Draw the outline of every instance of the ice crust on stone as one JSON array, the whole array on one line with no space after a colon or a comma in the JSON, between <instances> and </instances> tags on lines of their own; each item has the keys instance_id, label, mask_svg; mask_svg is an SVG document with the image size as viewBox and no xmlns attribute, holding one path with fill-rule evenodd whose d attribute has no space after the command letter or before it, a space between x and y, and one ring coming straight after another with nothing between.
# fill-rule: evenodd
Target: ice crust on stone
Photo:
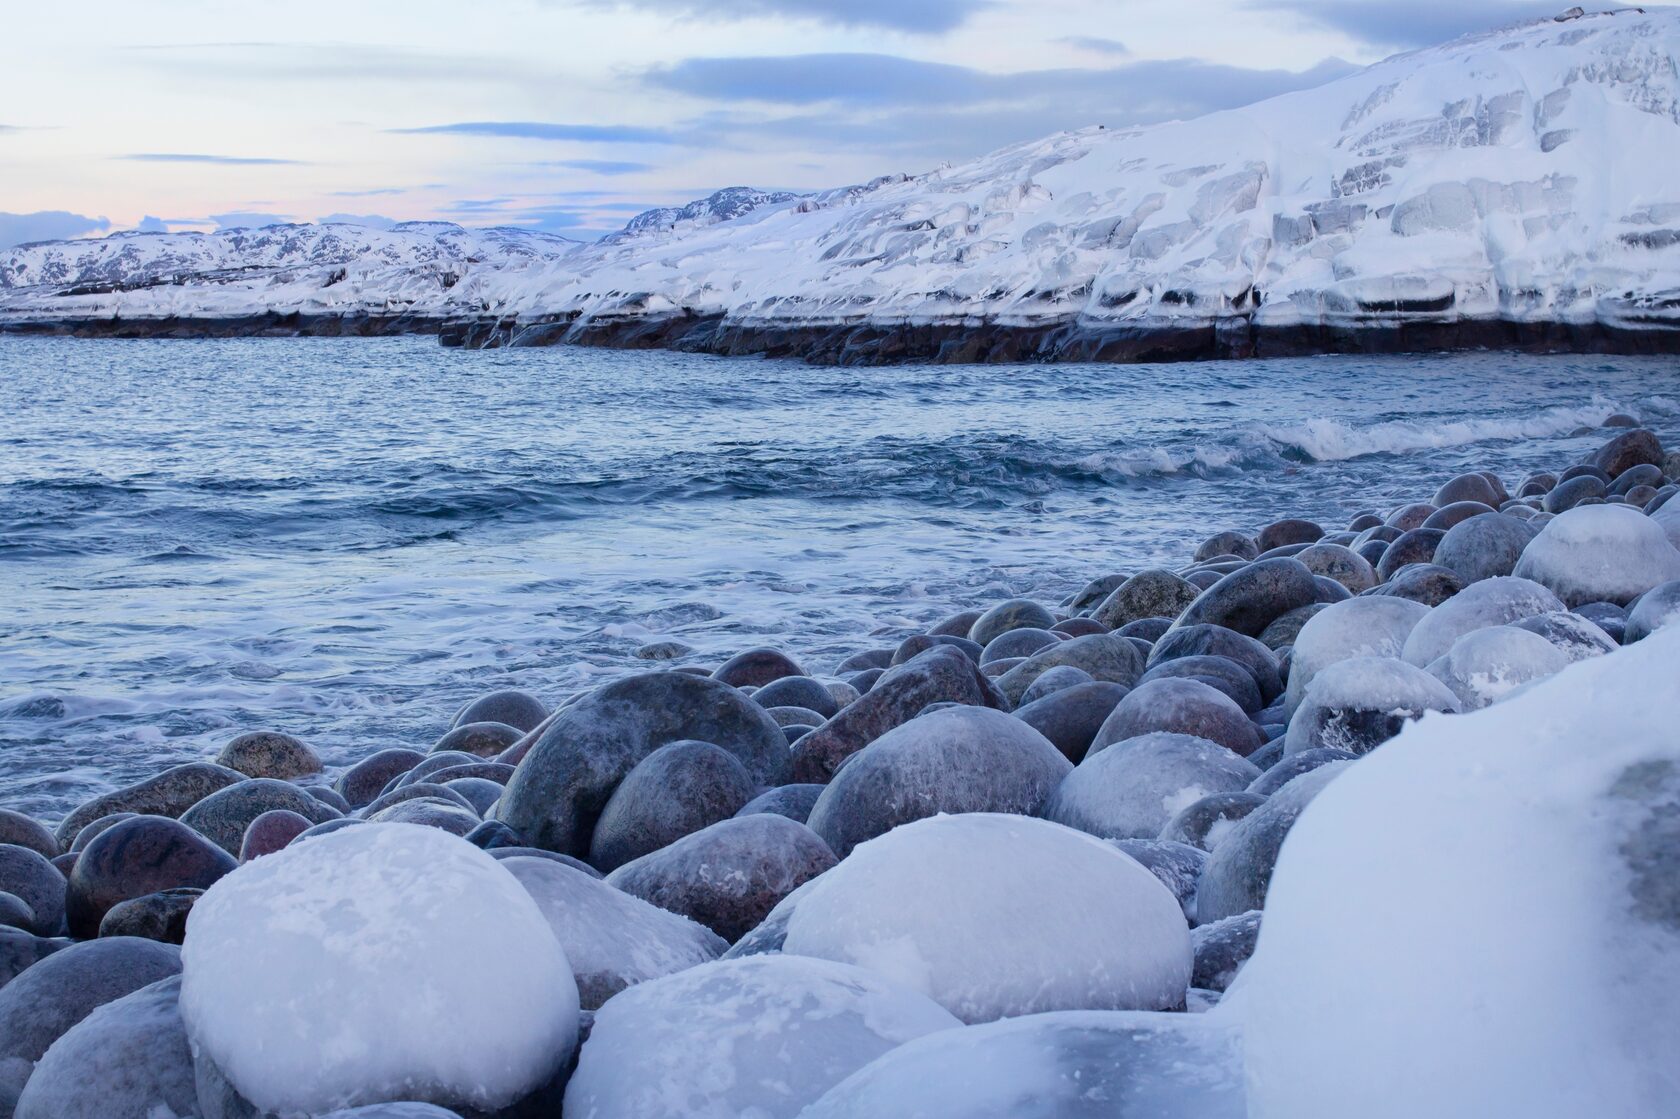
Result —
<instances>
[{"instance_id":1,"label":"ice crust on stone","mask_svg":"<svg viewBox=\"0 0 1680 1119\"><path fill-rule=\"evenodd\" d=\"M1361 656L1400 657L1408 637L1430 608L1418 602L1389 596L1358 597L1331 604L1308 620L1296 637L1286 689L1286 713L1292 714L1301 702L1311 681L1318 672L1335 662Z\"/></svg>"},{"instance_id":2,"label":"ice crust on stone","mask_svg":"<svg viewBox=\"0 0 1680 1119\"><path fill-rule=\"evenodd\" d=\"M952 1015L924 995L856 966L799 956L763 955L709 963L631 988L601 1007L565 1094L565 1113L599 1119L730 1119L737 1116L791 1119L835 1084L898 1045L930 1033L961 1026Z\"/></svg>"},{"instance_id":3,"label":"ice crust on stone","mask_svg":"<svg viewBox=\"0 0 1680 1119\"><path fill-rule=\"evenodd\" d=\"M1105 839L1154 839L1177 813L1208 795L1241 791L1261 775L1259 768L1220 744L1188 735L1158 732L1125 740L1092 754L1065 776L1045 806L1043 817Z\"/></svg>"},{"instance_id":4,"label":"ice crust on stone","mask_svg":"<svg viewBox=\"0 0 1680 1119\"><path fill-rule=\"evenodd\" d=\"M1063 1009L1160 1010L1182 1005L1192 962L1187 924L1175 896L1141 864L1100 840L1057 824L1025 817L978 813L933 817L905 825L860 846L814 884L789 917L783 951L855 963L929 995L966 1022Z\"/></svg>"},{"instance_id":5,"label":"ice crust on stone","mask_svg":"<svg viewBox=\"0 0 1680 1119\"><path fill-rule=\"evenodd\" d=\"M1413 665L1423 667L1449 651L1454 643L1465 634L1477 629L1506 624L1537 615L1563 611L1566 607L1551 590L1529 579L1513 576L1489 578L1469 585L1429 612L1412 630L1405 643L1401 658Z\"/></svg>"},{"instance_id":6,"label":"ice crust on stone","mask_svg":"<svg viewBox=\"0 0 1680 1119\"><path fill-rule=\"evenodd\" d=\"M262 1110L309 1114L393 1099L490 1110L507 1105L544 1084L569 1057L578 1033L578 991L564 953L538 905L515 877L487 854L442 830L417 825L370 823L335 831L247 864L216 882L194 906L183 951L181 1010L197 1056L210 1059L238 1092Z\"/></svg>"},{"instance_id":7,"label":"ice crust on stone","mask_svg":"<svg viewBox=\"0 0 1680 1119\"><path fill-rule=\"evenodd\" d=\"M1680 914L1674 884L1680 877L1680 690L1674 687L1680 632L1664 631L1612 655L1577 663L1481 712L1417 722L1380 750L1348 767L1302 813L1282 850L1270 886L1257 950L1217 1012L1243 1023L1253 1119L1303 1119L1356 1115L1364 1119L1484 1119L1492 1115L1661 1117L1672 1115L1680 1077L1672 1055L1680 1049Z\"/></svg>"},{"instance_id":8,"label":"ice crust on stone","mask_svg":"<svg viewBox=\"0 0 1680 1119\"><path fill-rule=\"evenodd\" d=\"M583 1009L594 1009L621 990L636 983L669 974L715 959L729 947L721 937L695 922L631 896L582 871L551 859L523 856L504 859L501 863L535 899L565 952L576 980Z\"/></svg>"},{"instance_id":9,"label":"ice crust on stone","mask_svg":"<svg viewBox=\"0 0 1680 1119\"><path fill-rule=\"evenodd\" d=\"M1393 657L1356 657L1336 662L1317 675L1291 718L1285 737L1284 755L1325 747L1363 755L1397 735L1405 723L1430 711L1454 712L1460 709L1460 700L1442 681L1423 670Z\"/></svg>"},{"instance_id":10,"label":"ice crust on stone","mask_svg":"<svg viewBox=\"0 0 1680 1119\"><path fill-rule=\"evenodd\" d=\"M1661 525L1634 508L1603 504L1570 508L1547 523L1523 551L1513 574L1531 579L1553 591L1569 608L1603 600L1623 606L1654 586L1680 578L1680 550L1671 544Z\"/></svg>"},{"instance_id":11,"label":"ice crust on stone","mask_svg":"<svg viewBox=\"0 0 1680 1119\"><path fill-rule=\"evenodd\" d=\"M1031 1015L933 1034L893 1050L839 1084L803 1113L801 1119L943 1119L1129 1119L1246 1119L1239 1037L1229 1025L1202 1015L1125 1012L1066 1011Z\"/></svg>"},{"instance_id":12,"label":"ice crust on stone","mask_svg":"<svg viewBox=\"0 0 1680 1119\"><path fill-rule=\"evenodd\" d=\"M1470 632L1456 641L1449 652L1429 665L1427 670L1457 695L1461 711L1475 711L1496 702L1523 685L1552 675L1570 663L1570 658L1539 635L1511 626L1497 626Z\"/></svg>"}]
</instances>

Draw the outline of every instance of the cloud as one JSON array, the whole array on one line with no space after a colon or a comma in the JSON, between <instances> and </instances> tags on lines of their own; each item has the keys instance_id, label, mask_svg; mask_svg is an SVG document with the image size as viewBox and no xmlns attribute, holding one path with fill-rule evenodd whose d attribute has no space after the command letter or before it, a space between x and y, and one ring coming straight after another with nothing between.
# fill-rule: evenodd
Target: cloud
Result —
<instances>
[{"instance_id":1,"label":"cloud","mask_svg":"<svg viewBox=\"0 0 1680 1119\"><path fill-rule=\"evenodd\" d=\"M105 217L91 217L63 211L42 211L29 213L12 213L0 212L0 249L33 242L69 239L109 231L112 223Z\"/></svg>"},{"instance_id":2,"label":"cloud","mask_svg":"<svg viewBox=\"0 0 1680 1119\"><path fill-rule=\"evenodd\" d=\"M1115 56L1126 56L1131 54L1130 48L1122 42L1108 38L1088 36L1069 36L1056 39L1057 43L1093 53Z\"/></svg>"},{"instance_id":3,"label":"cloud","mask_svg":"<svg viewBox=\"0 0 1680 1119\"><path fill-rule=\"evenodd\" d=\"M238 211L210 215L210 219L215 225L217 231L241 228L258 228L266 226L289 223L293 220L290 216L270 213Z\"/></svg>"},{"instance_id":4,"label":"cloud","mask_svg":"<svg viewBox=\"0 0 1680 1119\"><path fill-rule=\"evenodd\" d=\"M677 142L669 132L657 129L623 125L603 125L510 121L476 121L392 130L398 133L414 135L445 134L554 141L613 143L670 144Z\"/></svg>"},{"instance_id":5,"label":"cloud","mask_svg":"<svg viewBox=\"0 0 1680 1119\"><path fill-rule=\"evenodd\" d=\"M360 215L345 213L334 213L316 219L320 223L340 223L375 229L387 230L398 224L397 220L379 215Z\"/></svg>"},{"instance_id":6,"label":"cloud","mask_svg":"<svg viewBox=\"0 0 1680 1119\"><path fill-rule=\"evenodd\" d=\"M347 190L330 192L329 197L357 198L366 197L399 195L406 192L403 188L379 188L363 190Z\"/></svg>"},{"instance_id":7,"label":"cloud","mask_svg":"<svg viewBox=\"0 0 1680 1119\"><path fill-rule=\"evenodd\" d=\"M300 161L290 159L257 157L239 157L192 153L139 153L114 157L122 160L142 162L231 165L302 165Z\"/></svg>"},{"instance_id":8,"label":"cloud","mask_svg":"<svg viewBox=\"0 0 1680 1119\"><path fill-rule=\"evenodd\" d=\"M1461 0L1411 0L1403 5L1384 0L1251 0L1249 8L1293 14L1314 25L1327 28L1378 48L1407 49L1439 44L1473 32L1484 31L1521 21L1548 18L1562 10L1561 0L1486 0L1480 3L1466 3Z\"/></svg>"},{"instance_id":9,"label":"cloud","mask_svg":"<svg viewBox=\"0 0 1680 1119\"><path fill-rule=\"evenodd\" d=\"M667 14L710 20L735 20L759 18L786 18L810 20L845 27L868 27L920 34L937 34L951 31L966 22L976 12L992 6L991 0L595 0L597 6L626 7Z\"/></svg>"},{"instance_id":10,"label":"cloud","mask_svg":"<svg viewBox=\"0 0 1680 1119\"><path fill-rule=\"evenodd\" d=\"M551 161L534 164L532 166L558 167L589 172L609 176L623 175L651 171L656 169L654 165L640 162L580 159L572 160Z\"/></svg>"},{"instance_id":11,"label":"cloud","mask_svg":"<svg viewBox=\"0 0 1680 1119\"><path fill-rule=\"evenodd\" d=\"M135 232L148 233L166 233L170 231L169 225L161 219L147 214L135 227Z\"/></svg>"}]
</instances>

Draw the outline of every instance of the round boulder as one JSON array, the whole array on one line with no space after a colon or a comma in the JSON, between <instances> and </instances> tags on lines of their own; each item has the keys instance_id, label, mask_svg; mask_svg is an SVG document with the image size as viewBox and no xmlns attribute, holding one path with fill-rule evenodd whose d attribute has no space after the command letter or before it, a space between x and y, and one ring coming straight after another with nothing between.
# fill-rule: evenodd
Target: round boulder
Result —
<instances>
[{"instance_id":1,"label":"round boulder","mask_svg":"<svg viewBox=\"0 0 1680 1119\"><path fill-rule=\"evenodd\" d=\"M1436 549L1433 562L1454 572L1466 585L1490 578L1511 575L1522 553L1538 531L1522 520L1502 513L1472 517L1448 528Z\"/></svg>"},{"instance_id":2,"label":"round boulder","mask_svg":"<svg viewBox=\"0 0 1680 1119\"><path fill-rule=\"evenodd\" d=\"M457 727L472 723L487 722L506 724L527 732L536 728L549 714L542 702L524 692L513 690L501 690L480 697L463 705L450 726Z\"/></svg>"},{"instance_id":3,"label":"round boulder","mask_svg":"<svg viewBox=\"0 0 1680 1119\"><path fill-rule=\"evenodd\" d=\"M1569 607L1602 600L1623 606L1656 585L1680 578L1680 551L1671 544L1661 527L1640 512L1624 506L1607 505L1573 508L1547 523L1525 549L1514 570L1514 575L1539 583L1555 593Z\"/></svg>"},{"instance_id":4,"label":"round boulder","mask_svg":"<svg viewBox=\"0 0 1680 1119\"><path fill-rule=\"evenodd\" d=\"M1088 757L1064 777L1043 808L1042 817L1105 839L1155 839L1176 813L1212 793L1240 793L1261 774L1257 768L1222 745L1189 735L1157 732L1130 739Z\"/></svg>"},{"instance_id":5,"label":"round boulder","mask_svg":"<svg viewBox=\"0 0 1680 1119\"><path fill-rule=\"evenodd\" d=\"M140 815L122 821L100 834L83 850L69 879L65 912L72 935L84 939L97 936L107 911L122 902L176 887L205 889L238 866L236 860L225 850L181 822L163 817Z\"/></svg>"},{"instance_id":6,"label":"round boulder","mask_svg":"<svg viewBox=\"0 0 1680 1119\"><path fill-rule=\"evenodd\" d=\"M1553 675L1571 663L1568 657L1543 637L1515 626L1495 626L1473 631L1459 638L1448 652L1427 666L1427 671L1450 689L1457 698L1461 712L1475 711L1492 704L1522 685Z\"/></svg>"},{"instance_id":7,"label":"round boulder","mask_svg":"<svg viewBox=\"0 0 1680 1119\"><path fill-rule=\"evenodd\" d=\"M228 742L215 759L216 763L251 777L291 780L320 772L323 764L315 751L302 741L290 735L275 731L257 731L241 735Z\"/></svg>"},{"instance_id":8,"label":"round boulder","mask_svg":"<svg viewBox=\"0 0 1680 1119\"><path fill-rule=\"evenodd\" d=\"M1457 712L1461 702L1444 684L1424 670L1392 657L1358 656L1328 665L1315 675L1290 719L1284 750L1286 756L1322 747L1344 750L1357 755L1366 753L1397 735L1407 723L1431 711Z\"/></svg>"},{"instance_id":9,"label":"round boulder","mask_svg":"<svg viewBox=\"0 0 1680 1119\"><path fill-rule=\"evenodd\" d=\"M431 750L432 754L459 752L486 759L494 758L522 739L527 732L511 725L497 722L482 721L470 723L458 724L435 743Z\"/></svg>"},{"instance_id":10,"label":"round boulder","mask_svg":"<svg viewBox=\"0 0 1680 1119\"><path fill-rule=\"evenodd\" d=\"M1221 691L1191 678L1161 678L1137 686L1120 703L1099 730L1091 746L1087 760L1116 743L1161 731L1209 740L1244 758L1264 744L1259 732L1240 707Z\"/></svg>"},{"instance_id":11,"label":"round boulder","mask_svg":"<svg viewBox=\"0 0 1680 1119\"><path fill-rule=\"evenodd\" d=\"M689 740L667 744L649 754L630 771L608 799L594 830L587 861L605 873L735 814L756 794L757 786L735 755L710 743Z\"/></svg>"},{"instance_id":12,"label":"round boulder","mask_svg":"<svg viewBox=\"0 0 1680 1119\"><path fill-rule=\"evenodd\" d=\"M1266 796L1245 790L1211 795L1199 799L1181 809L1163 827L1158 836L1161 840L1182 843L1209 852L1236 823L1265 803Z\"/></svg>"},{"instance_id":13,"label":"round boulder","mask_svg":"<svg viewBox=\"0 0 1680 1119\"><path fill-rule=\"evenodd\" d=\"M1182 612L1173 626L1175 630L1203 624L1218 625L1249 637L1257 637L1275 619L1290 611L1317 601L1319 592L1312 572L1296 558L1282 557L1257 561L1222 578L1202 593Z\"/></svg>"},{"instance_id":14,"label":"round boulder","mask_svg":"<svg viewBox=\"0 0 1680 1119\"><path fill-rule=\"evenodd\" d=\"M999 635L1011 629L1028 628L1048 629L1055 624L1056 618L1046 609L1037 603L1023 599L1015 599L997 605L984 612L973 624L967 634L968 639L984 647Z\"/></svg>"},{"instance_id":15,"label":"round boulder","mask_svg":"<svg viewBox=\"0 0 1680 1119\"><path fill-rule=\"evenodd\" d=\"M1419 620L1407 637L1401 658L1409 663L1421 667L1444 655L1461 636L1476 629L1511 623L1527 617L1565 610L1564 604L1547 588L1526 578L1512 576L1491 578L1471 584Z\"/></svg>"},{"instance_id":16,"label":"round boulder","mask_svg":"<svg viewBox=\"0 0 1680 1119\"><path fill-rule=\"evenodd\" d=\"M282 809L297 813L316 824L340 817L339 812L288 782L254 777L210 795L182 814L180 822L203 835L231 855L238 855L245 832L250 823L265 812Z\"/></svg>"},{"instance_id":17,"label":"round boulder","mask_svg":"<svg viewBox=\"0 0 1680 1119\"><path fill-rule=\"evenodd\" d=\"M1290 829L1307 806L1331 781L1353 763L1344 761L1321 766L1281 787L1266 803L1238 822L1211 851L1198 886L1198 916L1203 925L1262 908L1279 853Z\"/></svg>"},{"instance_id":18,"label":"round boulder","mask_svg":"<svg viewBox=\"0 0 1680 1119\"><path fill-rule=\"evenodd\" d=\"M0 891L13 895L28 907L33 920L27 930L40 936L58 936L65 918L66 896L66 879L55 864L33 849L11 844L0 844Z\"/></svg>"}]
</instances>

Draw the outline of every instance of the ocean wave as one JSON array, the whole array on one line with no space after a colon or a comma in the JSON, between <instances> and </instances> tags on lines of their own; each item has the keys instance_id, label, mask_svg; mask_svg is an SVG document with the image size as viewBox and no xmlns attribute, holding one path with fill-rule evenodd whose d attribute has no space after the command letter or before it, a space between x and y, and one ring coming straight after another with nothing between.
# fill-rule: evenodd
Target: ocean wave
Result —
<instances>
[{"instance_id":1,"label":"ocean wave","mask_svg":"<svg viewBox=\"0 0 1680 1119\"><path fill-rule=\"evenodd\" d=\"M1260 426L1259 432L1278 446L1317 462L1345 461L1369 455L1404 453L1468 445L1482 442L1559 437L1585 433L1601 428L1608 417L1626 410L1613 402L1597 400L1587 405L1553 407L1534 414L1435 422L1393 421L1362 427L1331 418L1317 418L1290 424Z\"/></svg>"}]
</instances>

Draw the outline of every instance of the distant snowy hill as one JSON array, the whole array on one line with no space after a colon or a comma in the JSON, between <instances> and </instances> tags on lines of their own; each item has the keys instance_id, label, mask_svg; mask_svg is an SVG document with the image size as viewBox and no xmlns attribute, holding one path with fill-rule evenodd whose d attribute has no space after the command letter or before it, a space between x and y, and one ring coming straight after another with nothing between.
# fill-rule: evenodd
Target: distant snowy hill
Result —
<instances>
[{"instance_id":1,"label":"distant snowy hill","mask_svg":"<svg viewBox=\"0 0 1680 1119\"><path fill-rule=\"evenodd\" d=\"M616 243L648 233L683 232L736 219L763 207L794 201L805 196L790 192L767 192L748 187L731 187L715 192L705 198L693 201L681 207L664 207L647 210L633 217L622 230L604 239Z\"/></svg>"},{"instance_id":2,"label":"distant snowy hill","mask_svg":"<svg viewBox=\"0 0 1680 1119\"><path fill-rule=\"evenodd\" d=\"M1392 58L1327 86L1184 122L1120 130L1086 129L1007 149L960 166L803 197L762 196L742 213L708 198L709 209L650 212L638 229L545 258L497 260L425 304L468 322L445 340L472 345L567 341L796 353L832 360L1242 354L1279 340L1300 349L1374 345L1425 347L1536 336L1588 345L1674 345L1680 331L1680 9L1565 17L1502 29ZM0 301L6 317L178 313L152 289L95 297L44 297Z\"/></svg>"},{"instance_id":3,"label":"distant snowy hill","mask_svg":"<svg viewBox=\"0 0 1680 1119\"><path fill-rule=\"evenodd\" d=\"M292 224L206 233L121 233L98 239L37 243L0 251L0 312L53 310L69 315L134 317L248 315L266 311L377 314L437 309L461 280L484 268L545 265L577 250L580 242L544 233L514 228L470 229L444 222L408 222L383 230L348 224Z\"/></svg>"}]
</instances>

